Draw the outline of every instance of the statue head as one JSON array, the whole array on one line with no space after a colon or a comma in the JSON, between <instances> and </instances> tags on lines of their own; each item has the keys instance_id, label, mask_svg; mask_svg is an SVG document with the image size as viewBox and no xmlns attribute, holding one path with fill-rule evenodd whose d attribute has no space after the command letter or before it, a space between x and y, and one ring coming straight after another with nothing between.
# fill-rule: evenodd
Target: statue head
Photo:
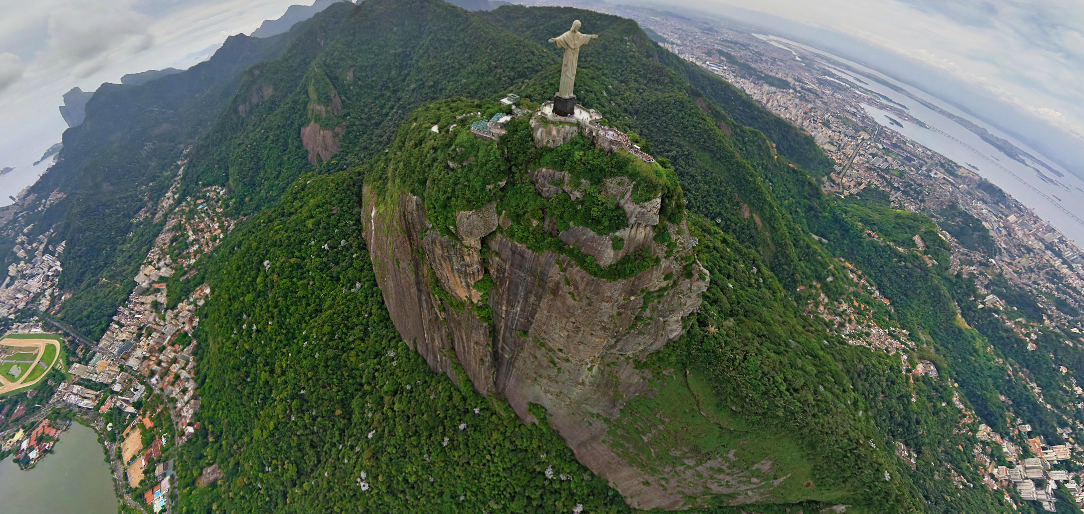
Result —
<instances>
[{"instance_id":1,"label":"statue head","mask_svg":"<svg viewBox=\"0 0 1084 514\"><path fill-rule=\"evenodd\" d=\"M571 30L571 32L575 33L578 32L581 26L581 22L579 20L575 20L572 25Z\"/></svg>"}]
</instances>

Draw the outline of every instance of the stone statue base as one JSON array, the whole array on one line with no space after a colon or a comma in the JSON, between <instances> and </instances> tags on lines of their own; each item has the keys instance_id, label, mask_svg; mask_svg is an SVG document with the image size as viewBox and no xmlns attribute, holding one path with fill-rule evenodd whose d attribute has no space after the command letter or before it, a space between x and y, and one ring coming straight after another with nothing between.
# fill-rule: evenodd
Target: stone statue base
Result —
<instances>
[{"instance_id":1,"label":"stone statue base","mask_svg":"<svg viewBox=\"0 0 1084 514\"><path fill-rule=\"evenodd\" d=\"M560 116L571 116L575 113L576 97L565 98L555 94L553 101L553 112Z\"/></svg>"},{"instance_id":2,"label":"stone statue base","mask_svg":"<svg viewBox=\"0 0 1084 514\"><path fill-rule=\"evenodd\" d=\"M546 101L531 119L530 124L534 141L537 147L555 147L563 145L582 132L587 135L598 131L596 123L603 118L597 110L589 110L573 103L574 113L570 116L564 116L556 114L555 101Z\"/></svg>"}]
</instances>

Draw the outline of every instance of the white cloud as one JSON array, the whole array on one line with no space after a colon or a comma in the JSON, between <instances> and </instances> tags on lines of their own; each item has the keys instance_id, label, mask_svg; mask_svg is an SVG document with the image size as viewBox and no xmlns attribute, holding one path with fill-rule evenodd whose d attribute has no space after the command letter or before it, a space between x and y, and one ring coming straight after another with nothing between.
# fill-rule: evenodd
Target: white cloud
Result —
<instances>
[{"instance_id":1,"label":"white cloud","mask_svg":"<svg viewBox=\"0 0 1084 514\"><path fill-rule=\"evenodd\" d=\"M0 0L0 160L0 167L28 165L39 158L44 150L58 141L66 127L57 110L62 94L75 86L91 92L103 82L118 82L123 74L169 67L186 68L205 58L224 41L225 36L253 30L265 19L280 17L290 4L308 2L312 0L34 0L28 1ZM16 192L27 184L14 184L13 173L0 179L0 199Z\"/></svg>"},{"instance_id":2,"label":"white cloud","mask_svg":"<svg viewBox=\"0 0 1084 514\"><path fill-rule=\"evenodd\" d=\"M43 57L46 62L70 70L75 77L85 77L120 59L150 48L155 41L149 32L150 18L120 3L96 5L92 3L58 8L52 11L49 16L47 48Z\"/></svg>"},{"instance_id":3,"label":"white cloud","mask_svg":"<svg viewBox=\"0 0 1084 514\"><path fill-rule=\"evenodd\" d=\"M25 68L18 56L11 53L0 53L0 92L17 81L22 78Z\"/></svg>"},{"instance_id":4,"label":"white cloud","mask_svg":"<svg viewBox=\"0 0 1084 514\"><path fill-rule=\"evenodd\" d=\"M1079 0L819 0L815 2L800 0L669 0L691 9L732 13L733 7L772 15L860 39L937 68L972 86L976 92L997 100L1070 133L1078 138L1084 138L1084 67L1084 11Z\"/></svg>"}]
</instances>

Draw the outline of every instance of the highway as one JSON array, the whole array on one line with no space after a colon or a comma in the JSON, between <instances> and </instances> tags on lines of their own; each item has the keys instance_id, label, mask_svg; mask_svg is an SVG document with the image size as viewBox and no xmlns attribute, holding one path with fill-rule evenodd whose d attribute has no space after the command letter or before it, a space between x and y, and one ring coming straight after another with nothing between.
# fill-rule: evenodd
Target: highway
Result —
<instances>
[{"instance_id":1,"label":"highway","mask_svg":"<svg viewBox=\"0 0 1084 514\"><path fill-rule=\"evenodd\" d=\"M79 343L89 347L94 351L109 354L107 350L99 346L93 342L85 338L76 332L69 326L63 323L44 316L43 320L47 323L68 334Z\"/></svg>"},{"instance_id":2,"label":"highway","mask_svg":"<svg viewBox=\"0 0 1084 514\"><path fill-rule=\"evenodd\" d=\"M853 153L851 155L846 165L840 173L841 179L846 176L857 156L861 154L864 149L868 144L876 142L880 134L881 130L883 130L883 126L878 125L874 134L868 139L860 143Z\"/></svg>"}]
</instances>

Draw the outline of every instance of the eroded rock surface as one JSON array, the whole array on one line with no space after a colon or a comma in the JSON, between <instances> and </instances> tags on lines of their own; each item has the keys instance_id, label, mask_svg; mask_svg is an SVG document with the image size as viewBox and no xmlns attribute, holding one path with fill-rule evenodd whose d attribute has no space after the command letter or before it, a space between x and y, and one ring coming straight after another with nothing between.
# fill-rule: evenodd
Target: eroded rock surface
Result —
<instances>
[{"instance_id":1,"label":"eroded rock surface","mask_svg":"<svg viewBox=\"0 0 1084 514\"><path fill-rule=\"evenodd\" d=\"M422 199L404 192L393 205L380 202L365 190L365 233L376 274L394 323L403 338L437 370L457 381L460 368L479 392L504 396L523 420L532 421L529 404L545 406L550 421L586 466L605 478L637 507L678 508L684 504L679 492L666 492L642 469L629 465L603 442L609 420L618 415L622 406L638 394L650 393L647 372L635 369L634 363L682 334L682 318L696 310L709 275L691 256L693 240L680 237L671 247L652 241L660 222L658 198L638 204L631 200L632 185L627 179L608 182L604 192L613 196L627 213L631 225L614 234L596 234L587 228L574 226L559 233L550 221L548 230L605 267L642 248L659 261L641 273L617 281L594 277L567 256L551 251L539 253L505 236L502 230L514 222L496 212L495 204L456 214L456 238L440 233L427 222ZM578 193L566 173L543 169L529 173L540 196ZM488 274L492 286L485 294L474 286ZM667 227L672 234L686 234L685 222ZM492 323L480 320L482 307L488 307ZM613 237L623 238L624 248L613 250Z\"/></svg>"},{"instance_id":2,"label":"eroded rock surface","mask_svg":"<svg viewBox=\"0 0 1084 514\"><path fill-rule=\"evenodd\" d=\"M534 140L541 145L553 148L567 143L580 132L579 125L572 123L549 123L542 121L532 119L530 123Z\"/></svg>"},{"instance_id":3,"label":"eroded rock surface","mask_svg":"<svg viewBox=\"0 0 1084 514\"><path fill-rule=\"evenodd\" d=\"M312 164L318 164L317 158L324 162L328 161L334 155L341 151L339 139L343 134L345 127L343 126L337 127L334 131L322 128L316 121L311 121L308 125L302 128L300 132L303 147L309 152L308 161Z\"/></svg>"}]
</instances>

